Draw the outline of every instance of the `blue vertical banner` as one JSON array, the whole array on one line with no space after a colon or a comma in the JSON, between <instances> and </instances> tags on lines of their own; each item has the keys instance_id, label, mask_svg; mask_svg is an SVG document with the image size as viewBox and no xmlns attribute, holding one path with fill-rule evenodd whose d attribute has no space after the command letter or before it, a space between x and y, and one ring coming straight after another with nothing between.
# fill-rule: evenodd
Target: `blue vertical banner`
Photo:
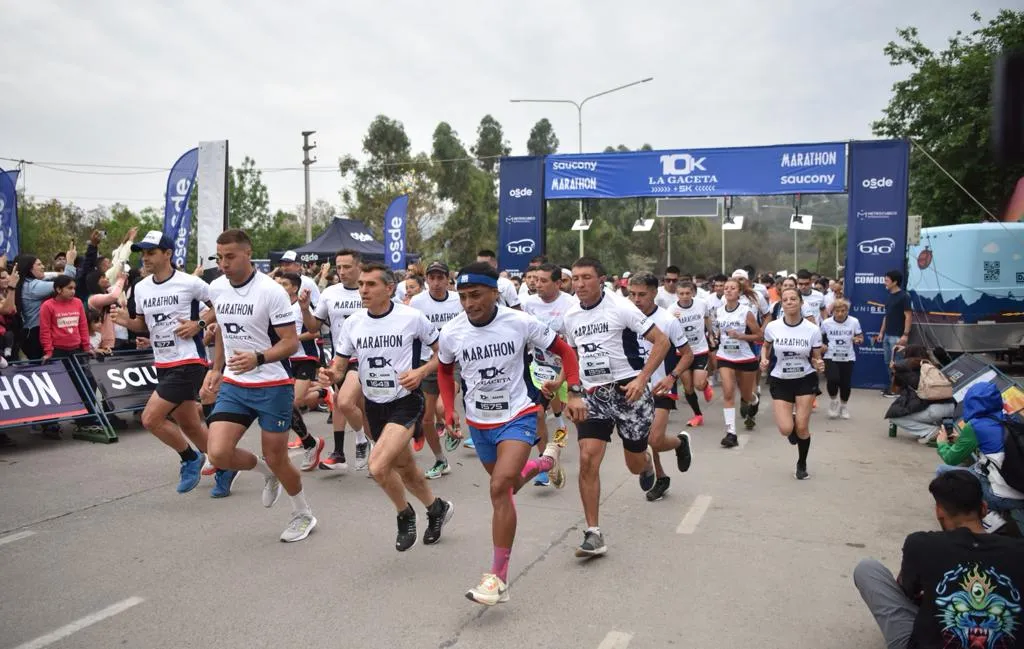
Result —
<instances>
[{"instance_id":1,"label":"blue vertical banner","mask_svg":"<svg viewBox=\"0 0 1024 649\"><path fill-rule=\"evenodd\" d=\"M165 212L163 232L176 243L172 258L172 262L175 267L183 267L186 260L191 230L191 211L188 205L198 170L198 148L194 148L181 156L172 167L168 177L165 198Z\"/></svg>"},{"instance_id":2,"label":"blue vertical banner","mask_svg":"<svg viewBox=\"0 0 1024 649\"><path fill-rule=\"evenodd\" d=\"M907 223L909 168L909 145L907 141L888 140L849 143L849 201L847 253L845 271L845 293L851 304L851 313L861 322L866 344L860 348L853 376L853 386L860 388L884 388L889 386L888 359L884 358L882 347L871 340L879 332L885 313L884 307L888 293L884 285L885 272L898 270L906 275Z\"/></svg>"},{"instance_id":3,"label":"blue vertical banner","mask_svg":"<svg viewBox=\"0 0 1024 649\"><path fill-rule=\"evenodd\" d=\"M17 211L17 201L16 184L19 171L6 172L0 168L0 255L5 255L10 261L20 254L19 239L20 241Z\"/></svg>"},{"instance_id":4,"label":"blue vertical banner","mask_svg":"<svg viewBox=\"0 0 1024 649\"><path fill-rule=\"evenodd\" d=\"M384 219L385 253L389 267L393 270L404 270L406 266L406 228L409 199L408 194L394 198L386 211Z\"/></svg>"},{"instance_id":5,"label":"blue vertical banner","mask_svg":"<svg viewBox=\"0 0 1024 649\"><path fill-rule=\"evenodd\" d=\"M544 196L545 158L541 156L502 157L499 172L499 192L498 254L499 270L518 275L525 272L532 257L544 254L546 202Z\"/></svg>"}]
</instances>

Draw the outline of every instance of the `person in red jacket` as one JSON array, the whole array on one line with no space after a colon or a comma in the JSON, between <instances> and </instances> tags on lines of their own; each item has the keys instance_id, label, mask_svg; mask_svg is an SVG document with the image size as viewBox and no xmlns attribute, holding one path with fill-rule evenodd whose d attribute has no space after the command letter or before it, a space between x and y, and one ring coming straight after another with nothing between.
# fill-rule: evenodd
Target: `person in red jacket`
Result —
<instances>
[{"instance_id":1,"label":"person in red jacket","mask_svg":"<svg viewBox=\"0 0 1024 649\"><path fill-rule=\"evenodd\" d=\"M54 357L61 358L70 356L80 350L87 353L91 353L90 332L83 303L75 295L75 280L67 275L57 276L54 282L55 294L53 298L45 301L40 307L40 341L44 352L43 360L47 361Z\"/></svg>"}]
</instances>

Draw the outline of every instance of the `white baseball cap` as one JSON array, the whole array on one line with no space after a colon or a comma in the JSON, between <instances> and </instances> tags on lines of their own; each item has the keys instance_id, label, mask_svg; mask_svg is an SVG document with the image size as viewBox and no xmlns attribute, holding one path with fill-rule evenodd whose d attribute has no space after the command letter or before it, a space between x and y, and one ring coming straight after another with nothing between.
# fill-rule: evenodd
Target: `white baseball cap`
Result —
<instances>
[{"instance_id":1,"label":"white baseball cap","mask_svg":"<svg viewBox=\"0 0 1024 649\"><path fill-rule=\"evenodd\" d=\"M733 278L741 278L746 280L750 278L746 270L742 269L736 269L731 276Z\"/></svg>"},{"instance_id":2,"label":"white baseball cap","mask_svg":"<svg viewBox=\"0 0 1024 649\"><path fill-rule=\"evenodd\" d=\"M280 262L293 262L297 261L297 253L292 250L287 250L282 256Z\"/></svg>"},{"instance_id":3,"label":"white baseball cap","mask_svg":"<svg viewBox=\"0 0 1024 649\"><path fill-rule=\"evenodd\" d=\"M572 273L570 269L566 268L563 267L561 270L561 274L562 278L567 278L571 279L572 275Z\"/></svg>"},{"instance_id":4,"label":"white baseball cap","mask_svg":"<svg viewBox=\"0 0 1024 649\"><path fill-rule=\"evenodd\" d=\"M630 271L625 271L621 276L622 279L627 279L632 276L631 275Z\"/></svg>"}]
</instances>

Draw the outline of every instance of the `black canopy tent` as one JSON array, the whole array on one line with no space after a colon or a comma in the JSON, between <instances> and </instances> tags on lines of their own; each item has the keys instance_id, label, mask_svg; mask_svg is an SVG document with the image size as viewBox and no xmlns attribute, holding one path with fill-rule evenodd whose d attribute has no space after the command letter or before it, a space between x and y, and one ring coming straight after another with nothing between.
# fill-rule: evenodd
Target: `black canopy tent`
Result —
<instances>
[{"instance_id":1,"label":"black canopy tent","mask_svg":"<svg viewBox=\"0 0 1024 649\"><path fill-rule=\"evenodd\" d=\"M377 241L362 221L336 217L330 225L319 237L304 245L294 249L302 263L333 261L337 251L344 249L351 249L360 253L365 261L386 261L384 244ZM273 266L277 265L285 251L270 251L269 256ZM419 255L406 251L406 262L418 261Z\"/></svg>"}]
</instances>

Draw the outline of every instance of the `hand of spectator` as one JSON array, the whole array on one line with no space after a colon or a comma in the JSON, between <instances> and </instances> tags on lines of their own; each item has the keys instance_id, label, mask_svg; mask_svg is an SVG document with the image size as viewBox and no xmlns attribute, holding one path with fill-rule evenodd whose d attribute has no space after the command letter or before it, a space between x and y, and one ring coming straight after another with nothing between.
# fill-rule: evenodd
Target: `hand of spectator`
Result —
<instances>
[{"instance_id":1,"label":"hand of spectator","mask_svg":"<svg viewBox=\"0 0 1024 649\"><path fill-rule=\"evenodd\" d=\"M45 363L46 362L50 361L52 357L52 353L47 353L43 355L42 359Z\"/></svg>"},{"instance_id":2,"label":"hand of spectator","mask_svg":"<svg viewBox=\"0 0 1024 649\"><path fill-rule=\"evenodd\" d=\"M197 277L201 277L204 271L204 267L202 261L199 261L192 274Z\"/></svg>"},{"instance_id":3,"label":"hand of spectator","mask_svg":"<svg viewBox=\"0 0 1024 649\"><path fill-rule=\"evenodd\" d=\"M134 242L136 235L137 237L138 228L137 226L129 229L124 238L123 243Z\"/></svg>"},{"instance_id":4,"label":"hand of spectator","mask_svg":"<svg viewBox=\"0 0 1024 649\"><path fill-rule=\"evenodd\" d=\"M7 261L7 255L5 254L0 254L0 269L6 269L8 265Z\"/></svg>"},{"instance_id":5,"label":"hand of spectator","mask_svg":"<svg viewBox=\"0 0 1024 649\"><path fill-rule=\"evenodd\" d=\"M89 238L89 242L94 246L98 247L102 240L102 234L100 230L94 229L91 233Z\"/></svg>"},{"instance_id":6,"label":"hand of spectator","mask_svg":"<svg viewBox=\"0 0 1024 649\"><path fill-rule=\"evenodd\" d=\"M74 266L77 258L77 249L75 243L72 241L69 246L68 250L66 252L66 264L70 266Z\"/></svg>"},{"instance_id":7,"label":"hand of spectator","mask_svg":"<svg viewBox=\"0 0 1024 649\"><path fill-rule=\"evenodd\" d=\"M96 350L98 354L105 355L110 355L114 352L111 348L107 347L101 347Z\"/></svg>"},{"instance_id":8,"label":"hand of spectator","mask_svg":"<svg viewBox=\"0 0 1024 649\"><path fill-rule=\"evenodd\" d=\"M330 262L326 262L321 265L320 276L326 278L330 271Z\"/></svg>"},{"instance_id":9,"label":"hand of spectator","mask_svg":"<svg viewBox=\"0 0 1024 649\"><path fill-rule=\"evenodd\" d=\"M299 292L298 299L299 307L306 311L309 307L311 299L311 293L310 289L303 289Z\"/></svg>"},{"instance_id":10,"label":"hand of spectator","mask_svg":"<svg viewBox=\"0 0 1024 649\"><path fill-rule=\"evenodd\" d=\"M8 278L8 286L11 288L15 288L20 278L17 266L12 266L9 271Z\"/></svg>"},{"instance_id":11,"label":"hand of spectator","mask_svg":"<svg viewBox=\"0 0 1024 649\"><path fill-rule=\"evenodd\" d=\"M936 438L936 442L941 444L948 443L948 439L946 431L944 427L940 427L939 433Z\"/></svg>"}]
</instances>

